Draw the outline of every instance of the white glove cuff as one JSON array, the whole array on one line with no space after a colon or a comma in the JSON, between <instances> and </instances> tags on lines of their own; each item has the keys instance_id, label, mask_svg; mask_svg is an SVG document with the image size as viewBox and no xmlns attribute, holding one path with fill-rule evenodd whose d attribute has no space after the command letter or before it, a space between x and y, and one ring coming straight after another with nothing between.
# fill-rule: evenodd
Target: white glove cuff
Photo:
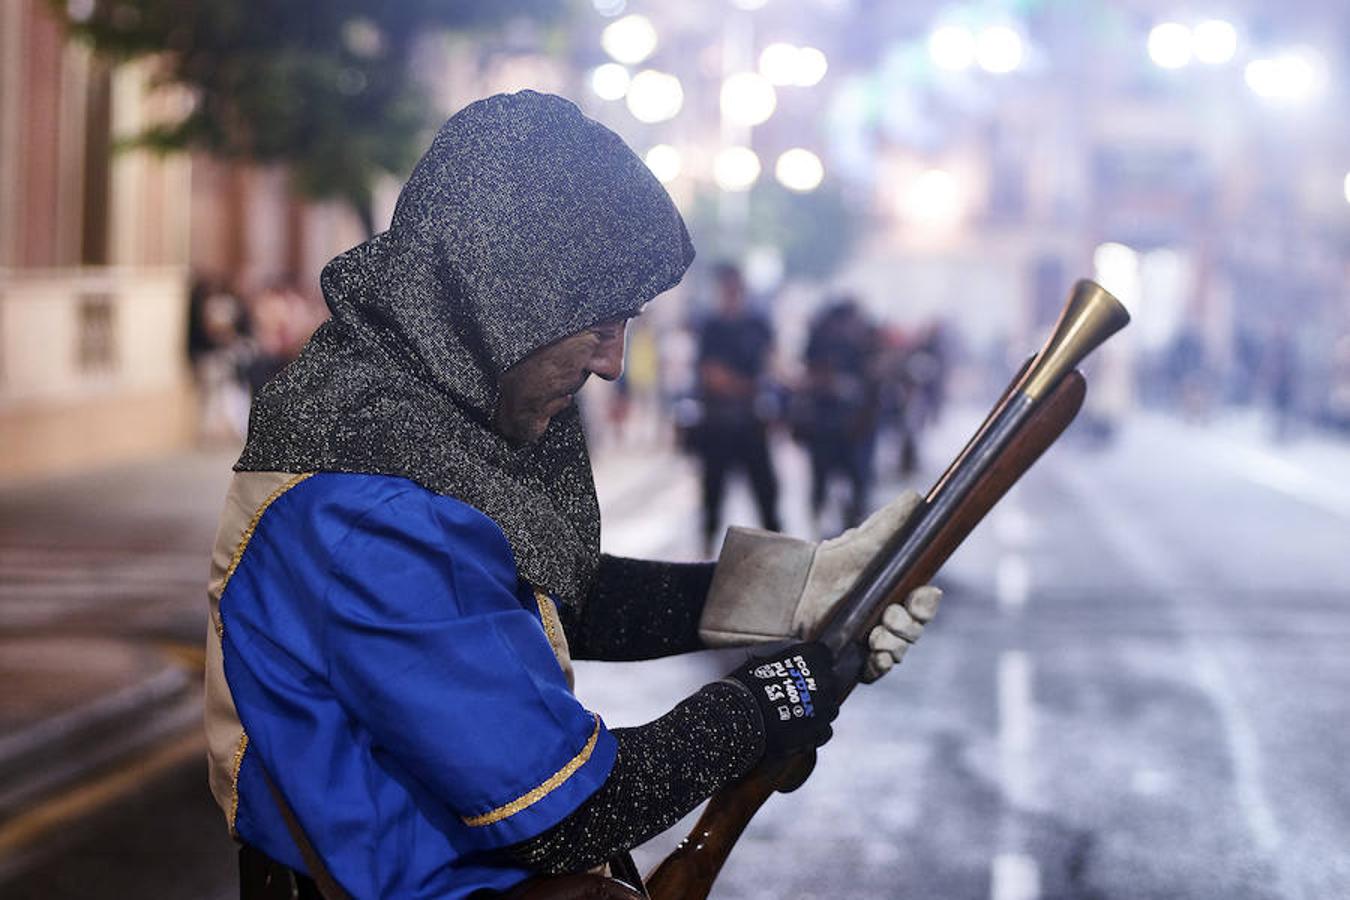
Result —
<instances>
[{"instance_id":1,"label":"white glove cuff","mask_svg":"<svg viewBox=\"0 0 1350 900\"><path fill-rule=\"evenodd\" d=\"M733 527L728 530L718 561L700 622L700 636L707 647L720 647L779 641L792 637L797 609L817 547L815 543L772 532L742 527Z\"/></svg>"}]
</instances>

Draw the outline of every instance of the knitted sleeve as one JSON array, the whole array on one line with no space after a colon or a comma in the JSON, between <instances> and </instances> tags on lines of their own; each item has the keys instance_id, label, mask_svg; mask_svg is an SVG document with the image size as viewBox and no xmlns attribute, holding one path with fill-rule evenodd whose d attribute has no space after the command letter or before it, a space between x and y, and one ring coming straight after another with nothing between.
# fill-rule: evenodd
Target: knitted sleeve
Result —
<instances>
[{"instance_id":1,"label":"knitted sleeve","mask_svg":"<svg viewBox=\"0 0 1350 900\"><path fill-rule=\"evenodd\" d=\"M764 752L764 727L754 700L746 690L727 682L715 682L701 689L662 717L641 727L614 729L619 748L615 763L603 786L557 825L534 838L498 851L515 863L549 875L585 871L644 842L668 828L723 785L747 773Z\"/></svg>"},{"instance_id":2,"label":"knitted sleeve","mask_svg":"<svg viewBox=\"0 0 1350 900\"><path fill-rule=\"evenodd\" d=\"M580 610L565 606L559 610L573 658L618 661L648 659L704 649L698 633L699 621L712 577L715 563L677 563L650 561L603 555L591 590Z\"/></svg>"}]
</instances>

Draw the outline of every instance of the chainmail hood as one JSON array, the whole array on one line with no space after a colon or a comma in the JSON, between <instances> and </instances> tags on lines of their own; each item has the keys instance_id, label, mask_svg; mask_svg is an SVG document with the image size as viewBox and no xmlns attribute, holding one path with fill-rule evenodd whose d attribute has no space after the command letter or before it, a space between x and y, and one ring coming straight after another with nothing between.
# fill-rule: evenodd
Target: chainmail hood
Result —
<instances>
[{"instance_id":1,"label":"chainmail hood","mask_svg":"<svg viewBox=\"0 0 1350 900\"><path fill-rule=\"evenodd\" d=\"M236 470L335 471L397 474L478 508L497 522L511 542L522 577L574 605L584 596L599 556L599 516L586 446L575 406L556 416L541 439L515 448L491 428L500 374L538 348L608 319L635 315L648 300L678 283L694 254L685 226L665 190L620 138L562 98L527 91L479 100L444 123L400 194L390 229L331 260L322 274L322 289L331 313L298 358L260 392L253 404L247 443Z\"/></svg>"}]
</instances>

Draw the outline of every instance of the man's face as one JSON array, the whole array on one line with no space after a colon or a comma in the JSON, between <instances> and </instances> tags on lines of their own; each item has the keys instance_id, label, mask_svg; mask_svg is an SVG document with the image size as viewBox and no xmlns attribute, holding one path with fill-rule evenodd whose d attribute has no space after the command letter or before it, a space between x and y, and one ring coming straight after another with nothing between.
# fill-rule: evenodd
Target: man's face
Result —
<instances>
[{"instance_id":1,"label":"man's face","mask_svg":"<svg viewBox=\"0 0 1350 900\"><path fill-rule=\"evenodd\" d=\"M573 396L592 373L606 380L613 381L622 374L627 320L620 319L605 322L536 350L503 374L499 381L499 398L494 422L496 429L512 443L521 444L532 442L542 436L552 418L573 402Z\"/></svg>"}]
</instances>

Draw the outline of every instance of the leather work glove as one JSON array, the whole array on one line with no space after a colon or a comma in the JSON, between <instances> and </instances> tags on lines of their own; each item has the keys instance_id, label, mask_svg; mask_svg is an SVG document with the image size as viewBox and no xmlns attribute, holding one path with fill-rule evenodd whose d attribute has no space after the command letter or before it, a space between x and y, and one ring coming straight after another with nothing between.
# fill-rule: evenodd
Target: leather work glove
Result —
<instances>
[{"instance_id":1,"label":"leather work glove","mask_svg":"<svg viewBox=\"0 0 1350 900\"><path fill-rule=\"evenodd\" d=\"M862 524L830 540L815 543L772 532L742 527L730 528L717 564L700 623L700 635L706 646L721 647L810 638L874 556L921 502L919 494L909 490L867 518ZM869 635L869 657L862 681L874 681L900 661L936 612L942 592L933 586L922 586L886 610L881 623Z\"/></svg>"},{"instance_id":2,"label":"leather work glove","mask_svg":"<svg viewBox=\"0 0 1350 900\"><path fill-rule=\"evenodd\" d=\"M748 689L758 705L764 726L766 746L765 758L777 758L797 751L821 746L832 736L830 723L838 714L837 690L832 669L833 657L828 648L819 642L794 644L773 654L751 658L728 674L727 679L740 683Z\"/></svg>"}]
</instances>

